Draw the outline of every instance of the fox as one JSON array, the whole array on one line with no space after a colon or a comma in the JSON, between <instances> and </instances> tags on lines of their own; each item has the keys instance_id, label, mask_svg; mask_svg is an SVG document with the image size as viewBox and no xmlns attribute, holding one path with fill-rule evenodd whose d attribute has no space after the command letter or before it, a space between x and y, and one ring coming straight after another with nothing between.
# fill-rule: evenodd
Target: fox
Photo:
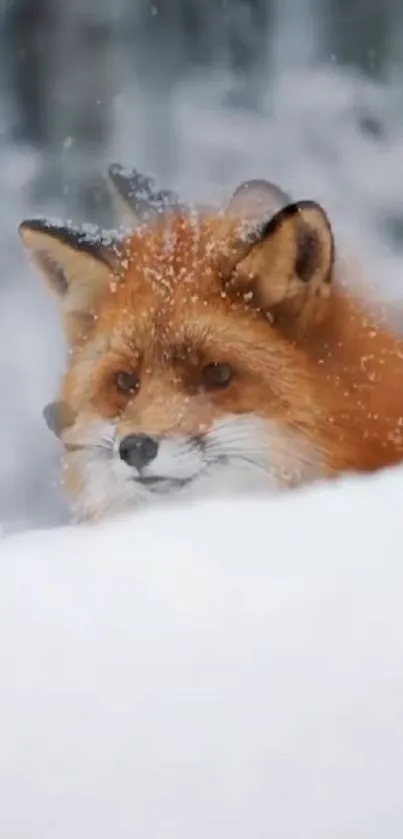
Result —
<instances>
[{"instance_id":1,"label":"fox","mask_svg":"<svg viewBox=\"0 0 403 839\"><path fill-rule=\"evenodd\" d=\"M115 163L107 170L118 207L130 224L116 231L104 231L93 225L34 218L22 221L18 231L29 258L58 304L68 355L57 397L44 411L45 419L61 443L61 479L77 521L90 522L164 500L230 492L279 492L350 473L369 473L398 464L403 456L403 339L389 326L383 307L369 300L360 284L348 281L336 247L332 224L324 207L313 199L294 200L276 184L259 178L241 183L220 208L184 204L174 192L158 189L153 179Z\"/></svg>"}]
</instances>

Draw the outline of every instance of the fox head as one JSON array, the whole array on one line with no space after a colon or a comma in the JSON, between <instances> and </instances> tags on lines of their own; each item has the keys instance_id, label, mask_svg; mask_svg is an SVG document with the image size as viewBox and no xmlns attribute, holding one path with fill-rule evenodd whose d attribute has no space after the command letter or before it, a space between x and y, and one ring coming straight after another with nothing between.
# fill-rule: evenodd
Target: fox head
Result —
<instances>
[{"instance_id":1,"label":"fox head","mask_svg":"<svg viewBox=\"0 0 403 839\"><path fill-rule=\"evenodd\" d=\"M321 453L312 430L312 415L321 411L306 344L328 309L333 270L334 249L332 230L325 211L314 201L293 202L280 189L265 181L250 181L239 186L225 210L202 211L182 205L171 192L156 192L148 179L114 166L109 172L117 194L131 211L134 223L129 234L106 234L93 227L78 228L43 220L26 220L19 226L22 240L58 302L68 349L68 362L58 400L46 409L46 419L63 443L63 481L72 494L78 516L87 520L180 493L267 489L297 484L322 470Z\"/></svg>"}]
</instances>

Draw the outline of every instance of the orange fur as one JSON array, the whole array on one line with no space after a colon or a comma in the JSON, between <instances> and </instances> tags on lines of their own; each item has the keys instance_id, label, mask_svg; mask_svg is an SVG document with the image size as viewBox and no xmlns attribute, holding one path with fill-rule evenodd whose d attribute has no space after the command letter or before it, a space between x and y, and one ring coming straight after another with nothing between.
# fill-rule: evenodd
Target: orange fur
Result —
<instances>
[{"instance_id":1,"label":"orange fur","mask_svg":"<svg viewBox=\"0 0 403 839\"><path fill-rule=\"evenodd\" d=\"M127 240L124 250L128 266L114 291L106 288L93 329L75 349L60 392L63 399L78 410L82 399L103 417L112 417L126 407L107 378L107 370L140 364L145 371L143 386L123 419L134 429L159 434L179 428L196 434L214 416L223 412L244 413L249 409L301 430L321 450L328 471L375 469L400 460L403 454L403 341L392 335L346 290L334 283L325 318L317 328L295 346L242 300L235 302L223 292L212 263L205 255L213 232L209 223L196 231L181 217L175 223L177 238L174 248L166 247L163 227L158 235L152 229ZM239 373L235 386L195 403L187 400L202 357L209 361L228 361ZM97 340L102 350L97 364ZM159 284L159 273L164 274L164 283ZM94 362L88 363L94 349Z\"/></svg>"},{"instance_id":2,"label":"orange fur","mask_svg":"<svg viewBox=\"0 0 403 839\"><path fill-rule=\"evenodd\" d=\"M113 261L110 257L94 296L94 310L69 309L67 331L72 341L67 368L61 387L60 401L68 405L75 420L60 433L67 450L65 480L73 493L79 493L83 480L67 452L95 417L114 422L120 436L140 431L158 439L174 433L198 438L220 417L253 414L271 422L291 444L280 445L273 456L275 469L286 476L282 483L292 486L321 475L334 476L349 470L367 472L399 462L403 455L403 342L387 328L382 312L367 306L332 263L330 276L322 276L310 298L290 272L292 243L287 226L276 250L276 233L270 245L270 264L276 264L271 286L258 287L268 256L263 243L240 252L236 234L239 228L239 214L205 214L196 220L179 209L137 229L115 247ZM229 364L234 376L227 387L210 389L203 386L203 370L211 363ZM136 394L117 393L113 374L120 370L131 371L140 379Z\"/></svg>"}]
</instances>

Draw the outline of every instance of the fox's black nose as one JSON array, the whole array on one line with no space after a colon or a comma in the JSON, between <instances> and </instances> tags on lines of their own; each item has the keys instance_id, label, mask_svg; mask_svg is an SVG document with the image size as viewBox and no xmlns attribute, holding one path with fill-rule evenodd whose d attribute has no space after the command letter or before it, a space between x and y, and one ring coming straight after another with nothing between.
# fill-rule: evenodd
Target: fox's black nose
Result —
<instances>
[{"instance_id":1,"label":"fox's black nose","mask_svg":"<svg viewBox=\"0 0 403 839\"><path fill-rule=\"evenodd\" d=\"M158 450L158 443L152 438L144 434L132 434L125 437L121 442L119 448L119 452L121 459L129 465L134 467L140 470L152 461L156 457Z\"/></svg>"}]
</instances>

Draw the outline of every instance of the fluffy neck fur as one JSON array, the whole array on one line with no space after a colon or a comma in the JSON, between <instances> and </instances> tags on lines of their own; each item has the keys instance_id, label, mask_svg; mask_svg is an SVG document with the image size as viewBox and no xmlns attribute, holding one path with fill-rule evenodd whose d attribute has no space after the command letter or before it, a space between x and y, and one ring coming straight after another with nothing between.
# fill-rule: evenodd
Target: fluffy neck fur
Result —
<instances>
[{"instance_id":1,"label":"fluffy neck fur","mask_svg":"<svg viewBox=\"0 0 403 839\"><path fill-rule=\"evenodd\" d=\"M388 328L386 312L382 306L366 306L360 290L348 289L341 278L334 282L326 316L304 343L309 363L313 366L321 401L325 410L318 421L327 468L330 474L347 470L370 471L396 463L403 458L403 341Z\"/></svg>"}]
</instances>

